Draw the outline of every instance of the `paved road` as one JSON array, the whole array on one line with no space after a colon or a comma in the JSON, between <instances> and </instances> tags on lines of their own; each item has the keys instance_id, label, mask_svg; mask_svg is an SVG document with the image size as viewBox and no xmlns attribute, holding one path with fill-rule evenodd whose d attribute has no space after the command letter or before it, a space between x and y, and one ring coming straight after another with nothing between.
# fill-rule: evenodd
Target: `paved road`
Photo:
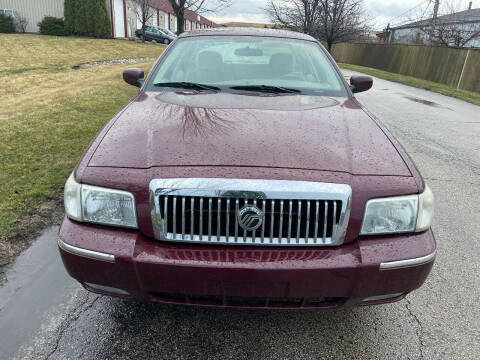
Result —
<instances>
[{"instance_id":1,"label":"paved road","mask_svg":"<svg viewBox=\"0 0 480 360\"><path fill-rule=\"evenodd\" d=\"M0 358L88 358L231 359L478 359L480 355L480 205L480 108L451 98L389 82L376 79L374 89L357 97L374 113L382 118L411 154L437 196L437 216L434 228L439 244L437 263L425 286L399 303L376 307L318 312L297 312L235 311L200 309L133 303L89 294L66 276L55 249L56 228L49 229L17 262L8 275L9 281L0 291Z\"/></svg>"}]
</instances>

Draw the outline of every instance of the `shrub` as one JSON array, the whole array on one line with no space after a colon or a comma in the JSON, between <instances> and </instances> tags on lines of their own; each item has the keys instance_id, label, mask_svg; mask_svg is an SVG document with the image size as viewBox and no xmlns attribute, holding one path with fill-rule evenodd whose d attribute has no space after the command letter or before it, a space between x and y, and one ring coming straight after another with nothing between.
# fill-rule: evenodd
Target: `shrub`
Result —
<instances>
[{"instance_id":1,"label":"shrub","mask_svg":"<svg viewBox=\"0 0 480 360\"><path fill-rule=\"evenodd\" d=\"M94 25L94 36L98 38L107 38L112 36L111 24L110 20L106 6L106 2L101 0L97 0L95 4Z\"/></svg>"},{"instance_id":2,"label":"shrub","mask_svg":"<svg viewBox=\"0 0 480 360\"><path fill-rule=\"evenodd\" d=\"M0 14L0 33L13 33L15 30L14 20L12 17L4 15L5 14Z\"/></svg>"},{"instance_id":3,"label":"shrub","mask_svg":"<svg viewBox=\"0 0 480 360\"><path fill-rule=\"evenodd\" d=\"M28 25L28 21L25 17L18 15L17 15L14 20L16 31L21 33L25 33Z\"/></svg>"},{"instance_id":4,"label":"shrub","mask_svg":"<svg viewBox=\"0 0 480 360\"><path fill-rule=\"evenodd\" d=\"M65 0L64 5L64 15L65 29L70 33L74 33L75 31L75 1L73 0Z\"/></svg>"},{"instance_id":5,"label":"shrub","mask_svg":"<svg viewBox=\"0 0 480 360\"><path fill-rule=\"evenodd\" d=\"M68 31L65 28L64 20L60 18L51 17L47 16L39 23L40 31L41 34L48 35L64 36L69 35Z\"/></svg>"},{"instance_id":6,"label":"shrub","mask_svg":"<svg viewBox=\"0 0 480 360\"><path fill-rule=\"evenodd\" d=\"M78 35L82 35L84 36L88 35L89 31L88 25L87 10L88 9L87 2L86 0L76 0L75 3L75 18L74 33Z\"/></svg>"},{"instance_id":7,"label":"shrub","mask_svg":"<svg viewBox=\"0 0 480 360\"><path fill-rule=\"evenodd\" d=\"M71 33L78 35L95 37L100 38L108 38L112 36L111 26L111 22L109 17L105 0L65 0L65 9L64 13L65 19L65 28Z\"/></svg>"}]
</instances>

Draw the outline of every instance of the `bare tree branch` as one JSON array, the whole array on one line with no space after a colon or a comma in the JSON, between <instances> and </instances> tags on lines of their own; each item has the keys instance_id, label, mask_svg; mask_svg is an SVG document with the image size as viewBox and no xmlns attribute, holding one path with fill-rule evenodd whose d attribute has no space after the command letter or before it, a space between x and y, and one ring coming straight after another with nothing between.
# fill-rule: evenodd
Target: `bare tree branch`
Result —
<instances>
[{"instance_id":1,"label":"bare tree branch","mask_svg":"<svg viewBox=\"0 0 480 360\"><path fill-rule=\"evenodd\" d=\"M478 22L470 21L465 12L461 11L460 10L455 2L450 0L443 3L445 14L437 19L435 26L428 24L425 25L420 29L429 36L431 42L434 44L450 47L464 47L471 41L480 38L480 25Z\"/></svg>"},{"instance_id":2,"label":"bare tree branch","mask_svg":"<svg viewBox=\"0 0 480 360\"><path fill-rule=\"evenodd\" d=\"M214 13L225 9L231 6L234 0L169 0L174 12L177 19L177 33L180 34L184 32L185 22L185 11L188 10L192 11L198 14Z\"/></svg>"},{"instance_id":3,"label":"bare tree branch","mask_svg":"<svg viewBox=\"0 0 480 360\"><path fill-rule=\"evenodd\" d=\"M142 28L142 42L145 42L145 31L148 24L153 18L156 12L154 8L150 6L150 0L129 0L132 6L135 10L136 15L137 19L141 22Z\"/></svg>"},{"instance_id":4,"label":"bare tree branch","mask_svg":"<svg viewBox=\"0 0 480 360\"><path fill-rule=\"evenodd\" d=\"M272 22L282 27L308 34L326 42L329 52L333 44L340 42L353 40L363 37L367 30L363 7L363 0L270 0L266 9Z\"/></svg>"}]
</instances>

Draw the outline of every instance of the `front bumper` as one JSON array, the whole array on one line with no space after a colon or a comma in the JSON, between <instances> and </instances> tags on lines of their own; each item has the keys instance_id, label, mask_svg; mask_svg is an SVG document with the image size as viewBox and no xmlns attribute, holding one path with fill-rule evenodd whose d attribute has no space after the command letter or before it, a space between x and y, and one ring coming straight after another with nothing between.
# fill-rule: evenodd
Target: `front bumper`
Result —
<instances>
[{"instance_id":1,"label":"front bumper","mask_svg":"<svg viewBox=\"0 0 480 360\"><path fill-rule=\"evenodd\" d=\"M65 266L70 275L91 291L107 295L179 304L226 307L269 308L323 308L375 304L395 301L421 286L429 274L434 262L436 245L431 231L419 234L384 237L361 238L353 243L334 248L270 248L177 244L157 241L145 237L137 231L118 229L76 223L66 218L60 230L59 248Z\"/></svg>"}]
</instances>

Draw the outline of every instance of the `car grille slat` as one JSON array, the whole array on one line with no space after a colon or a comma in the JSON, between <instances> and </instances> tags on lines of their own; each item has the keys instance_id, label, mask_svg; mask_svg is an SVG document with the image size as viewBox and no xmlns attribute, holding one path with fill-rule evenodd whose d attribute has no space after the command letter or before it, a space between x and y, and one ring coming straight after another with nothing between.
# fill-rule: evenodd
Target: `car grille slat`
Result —
<instances>
[{"instance_id":1,"label":"car grille slat","mask_svg":"<svg viewBox=\"0 0 480 360\"><path fill-rule=\"evenodd\" d=\"M315 201L315 217L314 234L314 239L316 239L318 238L318 234L319 218L319 201Z\"/></svg>"},{"instance_id":2,"label":"car grille slat","mask_svg":"<svg viewBox=\"0 0 480 360\"><path fill-rule=\"evenodd\" d=\"M231 203L230 199L227 199L227 203L226 212L225 216L226 216L225 220L226 224L226 237L228 240L230 233L230 228L229 230L230 224L230 203Z\"/></svg>"},{"instance_id":3,"label":"car grille slat","mask_svg":"<svg viewBox=\"0 0 480 360\"><path fill-rule=\"evenodd\" d=\"M315 193L301 194L297 198L287 191L270 193L258 191L222 191L211 189L207 191L189 188L161 188L151 192L152 202L157 210L152 211L152 216L156 217L154 223L156 238L162 240L221 244L288 246L329 246L341 244L346 231L346 227L349 217L351 190L349 186L350 191L343 194Z\"/></svg>"},{"instance_id":4,"label":"car grille slat","mask_svg":"<svg viewBox=\"0 0 480 360\"><path fill-rule=\"evenodd\" d=\"M324 221L323 232L322 231L323 237L323 243L327 242L326 241L327 231L327 222ZM324 218L327 218L328 216L328 203L326 200L324 203Z\"/></svg>"},{"instance_id":5,"label":"car grille slat","mask_svg":"<svg viewBox=\"0 0 480 360\"><path fill-rule=\"evenodd\" d=\"M202 198L200 198L200 204L199 211L200 215L199 222L199 234L200 240L202 240L203 234L203 207L204 199Z\"/></svg>"},{"instance_id":6,"label":"car grille slat","mask_svg":"<svg viewBox=\"0 0 480 360\"><path fill-rule=\"evenodd\" d=\"M275 200L272 200L271 203L271 213L270 232L270 238L269 240L271 245L273 243L274 239L274 235L275 217ZM281 207L283 207L283 203L281 201Z\"/></svg>"},{"instance_id":7,"label":"car grille slat","mask_svg":"<svg viewBox=\"0 0 480 360\"><path fill-rule=\"evenodd\" d=\"M195 198L191 198L190 201L190 235L193 239L193 234L195 233L193 229L194 229L195 215Z\"/></svg>"},{"instance_id":8,"label":"car grille slat","mask_svg":"<svg viewBox=\"0 0 480 360\"><path fill-rule=\"evenodd\" d=\"M239 217L235 216L235 243L239 242L238 241L238 218ZM236 199L235 213L236 215L239 211L239 201L240 200Z\"/></svg>"},{"instance_id":9,"label":"car grille slat","mask_svg":"<svg viewBox=\"0 0 480 360\"><path fill-rule=\"evenodd\" d=\"M300 240L301 227L301 223L302 211L301 213L302 206L302 202L300 201L298 201L298 205L297 224L297 228L296 243L298 244Z\"/></svg>"},{"instance_id":10,"label":"car grille slat","mask_svg":"<svg viewBox=\"0 0 480 360\"><path fill-rule=\"evenodd\" d=\"M291 240L292 226L293 208L293 203L290 199L289 204L288 222L288 233L287 237L289 244Z\"/></svg>"},{"instance_id":11,"label":"car grille slat","mask_svg":"<svg viewBox=\"0 0 480 360\"><path fill-rule=\"evenodd\" d=\"M172 225L173 231L173 235L175 239L176 237L176 228L177 230L176 223L176 217L177 219L176 212L177 198L175 195L173 198L173 217L172 215L173 223L173 227Z\"/></svg>"},{"instance_id":12,"label":"car grille slat","mask_svg":"<svg viewBox=\"0 0 480 360\"><path fill-rule=\"evenodd\" d=\"M310 221L310 212L311 202L309 201L307 201L307 212L306 221L305 234L309 235ZM307 243L308 241L308 236L304 236L307 238Z\"/></svg>"},{"instance_id":13,"label":"car grille slat","mask_svg":"<svg viewBox=\"0 0 480 360\"><path fill-rule=\"evenodd\" d=\"M264 244L265 238L265 220L262 224L261 237L261 243ZM262 203L262 210L265 214L266 212L266 200L263 200Z\"/></svg>"},{"instance_id":14,"label":"car grille slat","mask_svg":"<svg viewBox=\"0 0 480 360\"><path fill-rule=\"evenodd\" d=\"M185 211L186 199L184 196L182 199L182 238L185 238Z\"/></svg>"}]
</instances>

